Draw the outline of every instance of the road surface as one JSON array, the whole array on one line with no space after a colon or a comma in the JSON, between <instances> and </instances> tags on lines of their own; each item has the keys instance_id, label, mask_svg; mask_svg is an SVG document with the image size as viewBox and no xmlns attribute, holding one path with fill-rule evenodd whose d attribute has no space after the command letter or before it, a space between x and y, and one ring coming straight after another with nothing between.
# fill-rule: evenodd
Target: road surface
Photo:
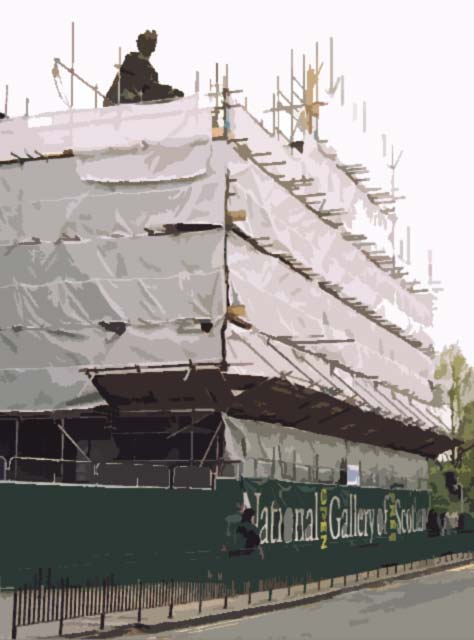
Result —
<instances>
[{"instance_id":1,"label":"road surface","mask_svg":"<svg viewBox=\"0 0 474 640\"><path fill-rule=\"evenodd\" d=\"M323 602L189 629L133 636L134 640L255 640L464 640L474 640L474 567L470 565L409 580L402 580L382 586L348 593Z\"/></svg>"}]
</instances>

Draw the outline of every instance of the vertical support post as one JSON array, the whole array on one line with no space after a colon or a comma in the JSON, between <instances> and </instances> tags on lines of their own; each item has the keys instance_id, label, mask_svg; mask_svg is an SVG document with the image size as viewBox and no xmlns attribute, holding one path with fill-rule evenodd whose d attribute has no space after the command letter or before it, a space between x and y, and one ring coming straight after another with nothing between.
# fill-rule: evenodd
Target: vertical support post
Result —
<instances>
[{"instance_id":1,"label":"vertical support post","mask_svg":"<svg viewBox=\"0 0 474 640\"><path fill-rule=\"evenodd\" d=\"M18 592L16 588L15 588L13 596L13 601L12 624L12 640L16 640L17 636L17 615L18 601Z\"/></svg>"},{"instance_id":2,"label":"vertical support post","mask_svg":"<svg viewBox=\"0 0 474 640\"><path fill-rule=\"evenodd\" d=\"M190 457L191 463L194 459L194 432L192 429L190 432Z\"/></svg>"},{"instance_id":3,"label":"vertical support post","mask_svg":"<svg viewBox=\"0 0 474 640\"><path fill-rule=\"evenodd\" d=\"M319 102L319 77L320 73L319 56L319 44L320 43L316 42L315 49L315 71L316 75L315 82L315 100L318 105ZM319 141L319 106L318 106L316 119L315 126L315 139Z\"/></svg>"},{"instance_id":4,"label":"vertical support post","mask_svg":"<svg viewBox=\"0 0 474 640\"><path fill-rule=\"evenodd\" d=\"M120 104L121 100L121 74L122 56L122 52L121 47L119 47L118 60L118 74L117 91L118 95L117 96L117 104Z\"/></svg>"},{"instance_id":5,"label":"vertical support post","mask_svg":"<svg viewBox=\"0 0 474 640\"><path fill-rule=\"evenodd\" d=\"M228 587L226 582L224 588L225 588L224 599L224 607L222 608L227 609L228 607Z\"/></svg>"},{"instance_id":6,"label":"vertical support post","mask_svg":"<svg viewBox=\"0 0 474 640\"><path fill-rule=\"evenodd\" d=\"M7 83L5 86L5 101L4 112L5 116L8 116L8 106L9 90L9 86Z\"/></svg>"},{"instance_id":7,"label":"vertical support post","mask_svg":"<svg viewBox=\"0 0 474 640\"><path fill-rule=\"evenodd\" d=\"M98 104L98 87L97 83L94 87L94 108L97 108Z\"/></svg>"},{"instance_id":8,"label":"vertical support post","mask_svg":"<svg viewBox=\"0 0 474 640\"><path fill-rule=\"evenodd\" d=\"M276 121L276 104L275 93L273 93L272 100L272 133L274 137L275 135Z\"/></svg>"},{"instance_id":9,"label":"vertical support post","mask_svg":"<svg viewBox=\"0 0 474 640\"><path fill-rule=\"evenodd\" d=\"M25 100L25 116L28 117L29 115L29 101L30 103L28 96Z\"/></svg>"},{"instance_id":10,"label":"vertical support post","mask_svg":"<svg viewBox=\"0 0 474 640\"><path fill-rule=\"evenodd\" d=\"M219 100L220 89L219 80L219 64L215 62L215 99L216 117L216 119L218 114Z\"/></svg>"},{"instance_id":11,"label":"vertical support post","mask_svg":"<svg viewBox=\"0 0 474 640\"><path fill-rule=\"evenodd\" d=\"M199 93L200 89L200 76L199 71L196 71L195 74L195 93Z\"/></svg>"},{"instance_id":12,"label":"vertical support post","mask_svg":"<svg viewBox=\"0 0 474 640\"><path fill-rule=\"evenodd\" d=\"M225 66L225 71L224 84L224 88L229 89L230 85L229 80L229 66L227 63Z\"/></svg>"},{"instance_id":13,"label":"vertical support post","mask_svg":"<svg viewBox=\"0 0 474 640\"><path fill-rule=\"evenodd\" d=\"M60 588L60 605L59 628L58 635L61 636L63 635L64 611L65 593L65 588L64 581L61 577Z\"/></svg>"},{"instance_id":14,"label":"vertical support post","mask_svg":"<svg viewBox=\"0 0 474 640\"><path fill-rule=\"evenodd\" d=\"M252 601L252 590L251 581L249 581L248 594L248 605L250 605Z\"/></svg>"},{"instance_id":15,"label":"vertical support post","mask_svg":"<svg viewBox=\"0 0 474 640\"><path fill-rule=\"evenodd\" d=\"M61 483L64 479L64 462L63 464L65 449L65 442L64 431L65 427L64 423L64 419L60 419L60 424L62 428L61 430L60 451L61 465L60 469L61 473Z\"/></svg>"},{"instance_id":16,"label":"vertical support post","mask_svg":"<svg viewBox=\"0 0 474 640\"><path fill-rule=\"evenodd\" d=\"M303 99L303 103L305 98L306 84L306 58L305 54L303 54L302 61L302 83Z\"/></svg>"},{"instance_id":17,"label":"vertical support post","mask_svg":"<svg viewBox=\"0 0 474 640\"><path fill-rule=\"evenodd\" d=\"M171 619L173 618L174 597L174 579L171 580L170 598L169 609L168 618Z\"/></svg>"},{"instance_id":18,"label":"vertical support post","mask_svg":"<svg viewBox=\"0 0 474 640\"><path fill-rule=\"evenodd\" d=\"M15 421L15 432L14 455L15 459L14 476L15 481L17 477L17 473L18 461L17 459L19 454L19 436L20 422L20 418L16 418ZM10 471L11 473L11 468Z\"/></svg>"},{"instance_id":19,"label":"vertical support post","mask_svg":"<svg viewBox=\"0 0 474 640\"><path fill-rule=\"evenodd\" d=\"M142 620L142 592L143 586L141 580L138 580L138 606L137 619L137 623L140 624Z\"/></svg>"},{"instance_id":20,"label":"vertical support post","mask_svg":"<svg viewBox=\"0 0 474 640\"><path fill-rule=\"evenodd\" d=\"M294 126L294 51L295 50L291 49L291 71L290 94L290 142L293 142Z\"/></svg>"},{"instance_id":21,"label":"vertical support post","mask_svg":"<svg viewBox=\"0 0 474 640\"><path fill-rule=\"evenodd\" d=\"M202 612L202 607L203 597L202 595L203 587L202 583L199 583L198 600L198 613L201 614Z\"/></svg>"},{"instance_id":22,"label":"vertical support post","mask_svg":"<svg viewBox=\"0 0 474 640\"><path fill-rule=\"evenodd\" d=\"M102 586L102 610L100 616L100 630L103 630L105 627L106 604L106 581L104 578Z\"/></svg>"},{"instance_id":23,"label":"vertical support post","mask_svg":"<svg viewBox=\"0 0 474 640\"><path fill-rule=\"evenodd\" d=\"M38 571L38 580L37 584L38 588L38 621L41 621L42 609L43 584L43 578L42 571L41 567Z\"/></svg>"},{"instance_id":24,"label":"vertical support post","mask_svg":"<svg viewBox=\"0 0 474 640\"><path fill-rule=\"evenodd\" d=\"M71 63L70 86L70 107L72 110L74 103L74 77L75 71L74 73L75 55L75 24L73 21L71 24Z\"/></svg>"}]
</instances>

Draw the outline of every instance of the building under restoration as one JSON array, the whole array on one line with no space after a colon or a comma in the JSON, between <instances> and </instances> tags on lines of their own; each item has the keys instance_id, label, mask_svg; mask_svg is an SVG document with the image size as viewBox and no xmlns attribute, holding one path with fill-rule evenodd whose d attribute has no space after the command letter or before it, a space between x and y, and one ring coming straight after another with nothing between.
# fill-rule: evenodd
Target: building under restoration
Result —
<instances>
[{"instance_id":1,"label":"building under restoration","mask_svg":"<svg viewBox=\"0 0 474 640\"><path fill-rule=\"evenodd\" d=\"M330 145L308 134L303 145L291 145L277 126L268 131L227 88L216 83L214 107L201 107L197 95L167 102L119 105L104 109L72 110L1 121L0 130L0 460L2 504L16 510L1 551L2 583L16 583L40 566L84 576L112 570L138 574L171 570L191 575L224 561L221 546L232 546L232 520L243 506L253 506L267 567L286 561L320 565L325 552L334 562L358 544L365 554L405 554L414 540L423 544L428 510L427 461L453 445L430 401L433 374L432 293L413 291L387 255L391 225L384 196L373 194L356 178L357 168L343 165ZM375 247L360 230L369 223L375 231ZM318 111L305 110L311 123Z\"/></svg>"}]
</instances>

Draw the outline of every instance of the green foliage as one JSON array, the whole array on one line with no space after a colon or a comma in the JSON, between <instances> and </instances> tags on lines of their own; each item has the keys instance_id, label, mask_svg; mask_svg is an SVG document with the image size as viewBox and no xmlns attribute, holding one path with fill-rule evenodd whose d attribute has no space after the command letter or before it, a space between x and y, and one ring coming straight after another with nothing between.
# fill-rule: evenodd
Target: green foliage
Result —
<instances>
[{"instance_id":1,"label":"green foliage","mask_svg":"<svg viewBox=\"0 0 474 640\"><path fill-rule=\"evenodd\" d=\"M469 365L459 346L456 344L445 347L441 352L435 372L434 378L441 383L436 390L436 396L443 395L443 391L450 408L451 418L451 433L454 437L458 437L462 438L464 411L464 405L466 401L466 397L472 389L474 385L474 371ZM453 452L453 461L455 462L456 454L457 453Z\"/></svg>"},{"instance_id":2,"label":"green foliage","mask_svg":"<svg viewBox=\"0 0 474 640\"><path fill-rule=\"evenodd\" d=\"M458 473L458 477L464 488L464 497L466 506L469 506L469 511L474 512L474 402L470 402L464 408L464 413L461 432L464 444L461 448L459 456L460 460Z\"/></svg>"},{"instance_id":3,"label":"green foliage","mask_svg":"<svg viewBox=\"0 0 474 640\"><path fill-rule=\"evenodd\" d=\"M432 493L432 505L436 510L445 511L459 511L462 507L457 497L450 494L446 487L444 474L448 471L453 471L463 488L463 510L474 512L474 402L468 401L474 386L474 370L468 363L461 350L459 345L451 345L444 348L440 355L435 372L435 379L440 383L435 389L435 398L438 404L443 401L449 404L451 419L451 435L464 443L460 446L452 449L450 462L442 462L430 463L430 482Z\"/></svg>"},{"instance_id":4,"label":"green foliage","mask_svg":"<svg viewBox=\"0 0 474 640\"><path fill-rule=\"evenodd\" d=\"M449 463L441 464L437 462L429 461L429 482L431 493L431 507L438 512L444 512L459 511L460 505L454 496L450 495L446 487L444 474L446 471L453 470L453 466Z\"/></svg>"}]
</instances>

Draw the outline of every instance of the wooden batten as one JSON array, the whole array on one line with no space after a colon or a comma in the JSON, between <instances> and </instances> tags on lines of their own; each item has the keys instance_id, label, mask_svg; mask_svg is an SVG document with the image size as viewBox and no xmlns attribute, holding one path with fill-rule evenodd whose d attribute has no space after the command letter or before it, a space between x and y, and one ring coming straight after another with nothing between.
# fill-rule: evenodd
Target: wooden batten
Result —
<instances>
[{"instance_id":1,"label":"wooden batten","mask_svg":"<svg viewBox=\"0 0 474 640\"><path fill-rule=\"evenodd\" d=\"M227 309L227 314L230 319L237 317L247 316L246 315L246 310L244 305L230 305Z\"/></svg>"},{"instance_id":2,"label":"wooden batten","mask_svg":"<svg viewBox=\"0 0 474 640\"><path fill-rule=\"evenodd\" d=\"M242 209L239 210L229 211L226 212L226 217L227 221L231 223L235 222L244 221L247 219L246 211Z\"/></svg>"},{"instance_id":3,"label":"wooden batten","mask_svg":"<svg viewBox=\"0 0 474 640\"><path fill-rule=\"evenodd\" d=\"M222 127L213 127L212 130L212 139L220 139L225 137L224 130L224 128Z\"/></svg>"}]
</instances>

